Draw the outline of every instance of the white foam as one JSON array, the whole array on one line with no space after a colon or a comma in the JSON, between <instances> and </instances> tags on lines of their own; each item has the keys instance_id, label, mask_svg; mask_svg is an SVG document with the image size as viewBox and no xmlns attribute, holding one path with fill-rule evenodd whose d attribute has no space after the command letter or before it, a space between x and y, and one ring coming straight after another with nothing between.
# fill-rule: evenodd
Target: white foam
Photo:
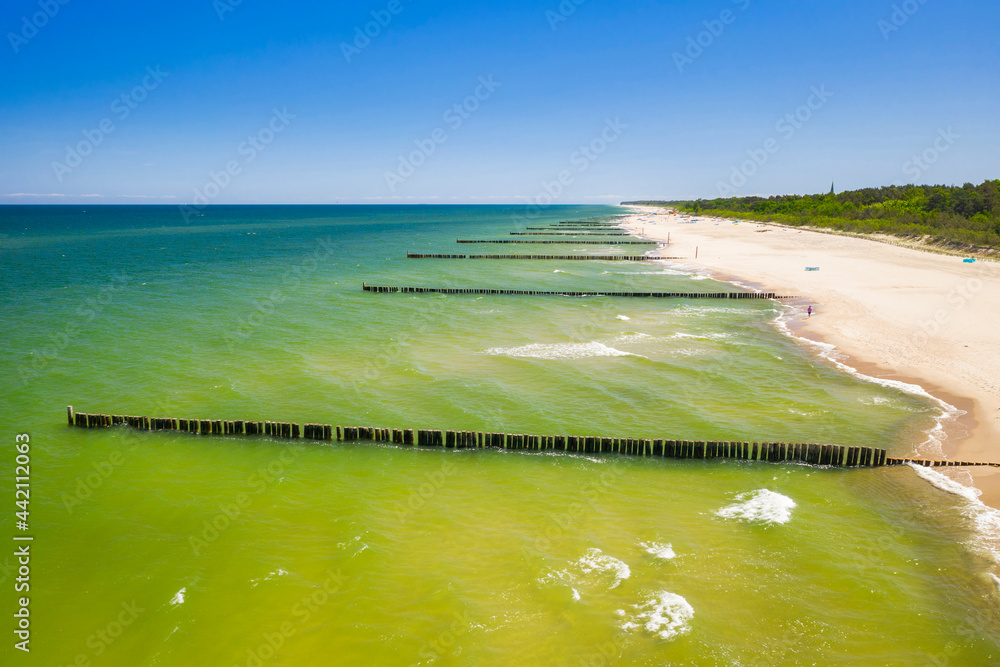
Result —
<instances>
[{"instance_id":1,"label":"white foam","mask_svg":"<svg viewBox=\"0 0 1000 667\"><path fill-rule=\"evenodd\" d=\"M626 315L620 314L616 316L616 319L624 321L628 321L632 319Z\"/></svg>"},{"instance_id":2,"label":"white foam","mask_svg":"<svg viewBox=\"0 0 1000 667\"><path fill-rule=\"evenodd\" d=\"M667 337L669 339L686 339L701 340L715 342L724 341L733 345L745 345L748 344L738 339L738 337L730 333L708 333L699 335L681 332L677 332Z\"/></svg>"},{"instance_id":3,"label":"white foam","mask_svg":"<svg viewBox=\"0 0 1000 667\"><path fill-rule=\"evenodd\" d=\"M889 398L878 396L867 398L863 397L856 399L861 403L865 405L885 405L890 404Z\"/></svg>"},{"instance_id":4,"label":"white foam","mask_svg":"<svg viewBox=\"0 0 1000 667\"><path fill-rule=\"evenodd\" d=\"M256 587L262 581L270 581L275 579L281 576L287 575L289 573L281 568L278 568L276 571L268 573L268 575L262 579L255 579L251 580L253 586L251 587Z\"/></svg>"},{"instance_id":5,"label":"white foam","mask_svg":"<svg viewBox=\"0 0 1000 667\"><path fill-rule=\"evenodd\" d=\"M344 550L353 549L354 551L351 557L355 557L359 555L370 548L366 543L362 542L362 535L357 535L346 542L338 543L337 547Z\"/></svg>"},{"instance_id":6,"label":"white foam","mask_svg":"<svg viewBox=\"0 0 1000 667\"><path fill-rule=\"evenodd\" d=\"M493 356L505 356L519 358L531 358L551 360L566 359L577 359L591 357L612 357L639 356L610 347L595 341L585 343L571 343L549 344L535 343L517 347L507 348L492 348L485 350L485 354Z\"/></svg>"},{"instance_id":7,"label":"white foam","mask_svg":"<svg viewBox=\"0 0 1000 667\"><path fill-rule=\"evenodd\" d=\"M640 545L650 554L660 559L669 560L675 558L676 554L671 544L665 544L654 542L641 542Z\"/></svg>"},{"instance_id":8,"label":"white foam","mask_svg":"<svg viewBox=\"0 0 1000 667\"><path fill-rule=\"evenodd\" d=\"M633 332L631 333L624 333L619 335L612 339L612 342L619 343L627 343L651 340L655 337L648 334L637 332Z\"/></svg>"},{"instance_id":9,"label":"white foam","mask_svg":"<svg viewBox=\"0 0 1000 667\"><path fill-rule=\"evenodd\" d=\"M746 316L752 314L752 311L726 307L714 306L700 306L682 305L684 306L667 311L667 315L682 317L705 317L711 314L741 315Z\"/></svg>"},{"instance_id":10,"label":"white foam","mask_svg":"<svg viewBox=\"0 0 1000 667\"><path fill-rule=\"evenodd\" d=\"M982 492L974 487L965 485L931 468L909 464L919 476L945 492L958 496L964 500L961 512L969 521L977 536L969 546L1000 565L1000 510L985 505L979 498Z\"/></svg>"},{"instance_id":11,"label":"white foam","mask_svg":"<svg viewBox=\"0 0 1000 667\"><path fill-rule=\"evenodd\" d=\"M184 603L185 599L186 587L180 589L170 601L170 605L176 606Z\"/></svg>"},{"instance_id":12,"label":"white foam","mask_svg":"<svg viewBox=\"0 0 1000 667\"><path fill-rule=\"evenodd\" d=\"M579 589L604 590L610 590L615 588L624 580L631 576L631 571L627 564L620 560L603 553L600 549L590 548L576 561L563 570L552 571L541 578L541 582L559 582L569 585L575 600L581 599Z\"/></svg>"},{"instance_id":13,"label":"white foam","mask_svg":"<svg viewBox=\"0 0 1000 667\"><path fill-rule=\"evenodd\" d=\"M688 271L677 270L668 268L664 268L656 271L602 271L602 275L624 275L628 276L643 275L660 275L683 276L695 279L707 279L709 276L703 276L699 274Z\"/></svg>"},{"instance_id":14,"label":"white foam","mask_svg":"<svg viewBox=\"0 0 1000 667\"><path fill-rule=\"evenodd\" d=\"M622 630L630 631L642 628L663 640L670 640L690 632L691 628L690 623L694 615L694 609L682 596L666 591L662 591L651 595L641 603L634 606L635 613L621 625ZM624 615L624 610L617 610L618 615Z\"/></svg>"},{"instance_id":15,"label":"white foam","mask_svg":"<svg viewBox=\"0 0 1000 667\"><path fill-rule=\"evenodd\" d=\"M796 507L796 503L790 498L781 494L766 489L762 489L755 492L739 494L736 498L738 502L716 512L717 516L727 519L732 519L755 523L772 524L785 524L791 519L792 509Z\"/></svg>"},{"instance_id":16,"label":"white foam","mask_svg":"<svg viewBox=\"0 0 1000 667\"><path fill-rule=\"evenodd\" d=\"M708 350L687 348L679 348L669 351L674 356L680 357L703 356L710 353Z\"/></svg>"}]
</instances>

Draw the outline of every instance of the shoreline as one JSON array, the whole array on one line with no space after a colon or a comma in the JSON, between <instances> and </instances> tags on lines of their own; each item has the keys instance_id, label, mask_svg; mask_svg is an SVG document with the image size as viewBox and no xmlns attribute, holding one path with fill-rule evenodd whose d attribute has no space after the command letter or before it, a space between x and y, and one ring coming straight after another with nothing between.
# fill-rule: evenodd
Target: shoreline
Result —
<instances>
[{"instance_id":1,"label":"shoreline","mask_svg":"<svg viewBox=\"0 0 1000 667\"><path fill-rule=\"evenodd\" d=\"M815 350L819 357L866 381L906 385L941 408L938 426L926 431L927 441L913 443L916 454L972 461L1000 460L1000 335L1000 267L996 263L962 264L959 258L847 236L830 235L760 223L671 214L663 208L628 206L632 213L621 221L631 233L659 242L672 241L657 254L690 257L672 263L726 282L793 296L774 325ZM979 502L1000 510L1000 471L991 468L949 469L942 476L977 489ZM819 272L805 272L805 266L819 266ZM809 304L815 309L811 318L804 312Z\"/></svg>"}]
</instances>

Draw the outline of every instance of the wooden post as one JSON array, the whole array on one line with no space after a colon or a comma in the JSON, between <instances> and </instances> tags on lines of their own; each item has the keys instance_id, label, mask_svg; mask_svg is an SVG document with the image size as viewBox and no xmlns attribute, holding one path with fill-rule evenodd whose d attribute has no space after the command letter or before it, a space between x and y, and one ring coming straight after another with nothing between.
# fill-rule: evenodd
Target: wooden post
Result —
<instances>
[{"instance_id":1,"label":"wooden post","mask_svg":"<svg viewBox=\"0 0 1000 667\"><path fill-rule=\"evenodd\" d=\"M821 465L830 465L832 456L831 445L821 445L820 462Z\"/></svg>"},{"instance_id":2,"label":"wooden post","mask_svg":"<svg viewBox=\"0 0 1000 667\"><path fill-rule=\"evenodd\" d=\"M74 409L71 405L67 407L67 415L68 423L71 427L75 425L75 420Z\"/></svg>"}]
</instances>

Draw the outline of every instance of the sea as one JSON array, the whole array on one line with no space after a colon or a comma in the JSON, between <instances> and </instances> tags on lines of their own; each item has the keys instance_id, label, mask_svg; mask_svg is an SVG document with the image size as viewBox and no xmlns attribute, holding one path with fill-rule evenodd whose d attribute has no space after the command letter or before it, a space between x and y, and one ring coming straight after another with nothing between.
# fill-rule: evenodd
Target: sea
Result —
<instances>
[{"instance_id":1,"label":"sea","mask_svg":"<svg viewBox=\"0 0 1000 667\"><path fill-rule=\"evenodd\" d=\"M0 603L4 617L0 664L61 666L476 665L1000 665L1000 580L996 579L1000 520L961 481L913 467L850 469L726 460L694 461L603 454L426 448L367 442L347 443L69 427L65 406L86 412L208 419L253 419L356 426L643 438L806 442L882 447L901 457L936 445L953 414L918 387L881 383L856 373L830 350L797 339L787 326L796 308L775 301L366 292L363 285L566 291L742 291L672 261L408 259L407 253L644 254L656 246L615 245L622 237L594 237L607 245L457 244L458 239L550 239L509 234L572 220L610 220L628 209L598 206L211 206L188 220L175 206L0 206L0 440L3 444Z\"/></svg>"}]
</instances>

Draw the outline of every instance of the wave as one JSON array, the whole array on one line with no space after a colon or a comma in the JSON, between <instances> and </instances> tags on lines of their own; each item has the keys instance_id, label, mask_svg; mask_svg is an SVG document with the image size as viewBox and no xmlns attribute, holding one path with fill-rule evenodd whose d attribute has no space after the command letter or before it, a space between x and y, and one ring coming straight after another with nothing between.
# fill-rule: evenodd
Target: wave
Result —
<instances>
[{"instance_id":1,"label":"wave","mask_svg":"<svg viewBox=\"0 0 1000 667\"><path fill-rule=\"evenodd\" d=\"M669 339L690 339L710 341L715 342L724 341L730 344L742 346L748 345L748 343L742 341L738 335L731 333L719 333L691 334L682 332L678 332L666 337Z\"/></svg>"},{"instance_id":2,"label":"wave","mask_svg":"<svg viewBox=\"0 0 1000 667\"><path fill-rule=\"evenodd\" d=\"M265 577L251 580L252 586L254 588L258 586L261 581L271 581L281 576L287 575L289 572L279 567L276 571L268 573L269 574Z\"/></svg>"},{"instance_id":3,"label":"wave","mask_svg":"<svg viewBox=\"0 0 1000 667\"><path fill-rule=\"evenodd\" d=\"M629 332L620 334L612 339L612 342L619 343L628 343L653 340L654 336L640 332Z\"/></svg>"},{"instance_id":4,"label":"wave","mask_svg":"<svg viewBox=\"0 0 1000 667\"><path fill-rule=\"evenodd\" d=\"M758 311L747 309L730 307L714 306L695 306L687 304L665 311L669 316L692 317L705 317L714 314L720 314L750 316L757 317ZM751 300L746 303L754 303Z\"/></svg>"},{"instance_id":5,"label":"wave","mask_svg":"<svg viewBox=\"0 0 1000 667\"><path fill-rule=\"evenodd\" d=\"M970 522L976 533L976 537L969 546L978 552L1000 565L1000 510L985 505L979 498L982 492L973 486L967 486L931 468L909 464L919 476L941 490L959 497L965 500L960 511Z\"/></svg>"},{"instance_id":6,"label":"wave","mask_svg":"<svg viewBox=\"0 0 1000 667\"><path fill-rule=\"evenodd\" d=\"M642 628L663 640L670 640L690 632L694 610L684 597L667 591L660 591L649 596L639 604L633 606L635 612L622 623L621 628L627 632ZM626 616L625 610L618 610L619 615Z\"/></svg>"},{"instance_id":7,"label":"wave","mask_svg":"<svg viewBox=\"0 0 1000 667\"><path fill-rule=\"evenodd\" d=\"M665 560L675 559L676 555L671 544L665 544L654 542L641 542L640 544L646 551L648 553L658 558Z\"/></svg>"},{"instance_id":8,"label":"wave","mask_svg":"<svg viewBox=\"0 0 1000 667\"><path fill-rule=\"evenodd\" d=\"M719 510L716 514L723 518L770 525L787 523L791 518L792 511L797 505L791 498L766 489L762 489L755 492L739 494L736 498L738 502Z\"/></svg>"},{"instance_id":9,"label":"wave","mask_svg":"<svg viewBox=\"0 0 1000 667\"><path fill-rule=\"evenodd\" d=\"M576 601L580 599L580 589L599 591L613 590L632 575L629 566L620 560L604 553L598 548L590 548L577 560L564 569L550 572L540 579L543 583L556 582L565 584L569 586Z\"/></svg>"},{"instance_id":10,"label":"wave","mask_svg":"<svg viewBox=\"0 0 1000 667\"><path fill-rule=\"evenodd\" d=\"M518 358L528 358L552 360L569 359L578 359L592 357L610 357L641 356L610 347L595 341L585 343L569 343L549 344L535 343L517 347L507 348L491 348L484 351L485 354L493 356L504 356Z\"/></svg>"}]
</instances>

